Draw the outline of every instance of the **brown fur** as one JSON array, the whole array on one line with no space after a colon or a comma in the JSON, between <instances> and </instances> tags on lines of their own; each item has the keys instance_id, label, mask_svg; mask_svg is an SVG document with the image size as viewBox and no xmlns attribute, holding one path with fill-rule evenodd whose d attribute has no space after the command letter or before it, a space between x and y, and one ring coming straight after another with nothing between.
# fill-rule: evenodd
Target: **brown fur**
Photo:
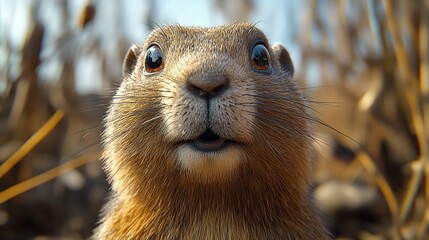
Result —
<instances>
[{"instance_id":1,"label":"brown fur","mask_svg":"<svg viewBox=\"0 0 429 240\"><path fill-rule=\"evenodd\" d=\"M214 28L188 28L177 26L163 27L154 31L142 46L136 47L128 54L124 64L125 78L113 101L106 118L104 165L113 189L111 200L105 207L100 225L95 232L95 239L329 239L328 234L313 203L309 186L311 178L310 133L308 108L300 91L291 78L292 66L287 51L278 45L270 49L272 71L269 75L253 71L250 64L249 53L257 39L269 44L262 32L250 24L236 24ZM160 111L167 106L161 103L162 84L170 81L180 87L188 73L202 74L226 72L232 81L244 83L250 78L255 87L254 102L246 104L234 95L227 100L233 103L226 111L226 121L234 121L234 113L247 104L255 106L252 132L229 129L221 123L215 126L224 134L239 142L238 146L243 155L243 160L234 172L225 176L223 180L199 181L197 176L181 168L178 164L175 150L180 137L169 137ZM147 77L142 75L145 51L152 42L157 42L163 48L165 65L163 72L158 75ZM193 123L192 128L185 128L187 138L195 137L202 126L198 123ZM185 96L180 100L189 104L193 101ZM225 58L218 65L212 63L220 58ZM173 98L178 97L179 89L173 91ZM183 60L184 56L189 56L188 60Z\"/></svg>"}]
</instances>

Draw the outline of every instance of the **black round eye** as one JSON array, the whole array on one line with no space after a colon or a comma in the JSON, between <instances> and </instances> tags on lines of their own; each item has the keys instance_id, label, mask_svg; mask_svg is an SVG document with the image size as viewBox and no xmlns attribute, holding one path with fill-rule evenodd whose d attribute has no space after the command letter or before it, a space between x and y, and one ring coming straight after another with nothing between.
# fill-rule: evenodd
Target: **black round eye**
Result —
<instances>
[{"instance_id":1,"label":"black round eye","mask_svg":"<svg viewBox=\"0 0 429 240\"><path fill-rule=\"evenodd\" d=\"M153 73L158 72L162 70L164 66L163 58L163 54L162 51L159 46L154 44L149 47L146 52L145 59L145 71L148 73Z\"/></svg>"},{"instance_id":2,"label":"black round eye","mask_svg":"<svg viewBox=\"0 0 429 240\"><path fill-rule=\"evenodd\" d=\"M266 47L262 44L258 43L253 48L251 55L251 60L253 67L257 70L269 70L270 66L270 61L269 52Z\"/></svg>"}]
</instances>

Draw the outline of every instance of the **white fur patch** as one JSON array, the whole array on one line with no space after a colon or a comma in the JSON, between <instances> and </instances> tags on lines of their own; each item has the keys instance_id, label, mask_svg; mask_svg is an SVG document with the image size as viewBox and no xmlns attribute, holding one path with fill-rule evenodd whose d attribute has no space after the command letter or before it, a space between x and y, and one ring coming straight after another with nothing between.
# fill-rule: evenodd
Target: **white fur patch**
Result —
<instances>
[{"instance_id":1,"label":"white fur patch","mask_svg":"<svg viewBox=\"0 0 429 240\"><path fill-rule=\"evenodd\" d=\"M197 150L190 146L185 144L178 147L177 152L178 161L182 168L202 181L212 181L217 179L221 180L226 178L226 176L231 175L235 171L242 160L242 154L240 148L236 146L232 145L228 146L221 151L212 153L202 152Z\"/></svg>"}]
</instances>

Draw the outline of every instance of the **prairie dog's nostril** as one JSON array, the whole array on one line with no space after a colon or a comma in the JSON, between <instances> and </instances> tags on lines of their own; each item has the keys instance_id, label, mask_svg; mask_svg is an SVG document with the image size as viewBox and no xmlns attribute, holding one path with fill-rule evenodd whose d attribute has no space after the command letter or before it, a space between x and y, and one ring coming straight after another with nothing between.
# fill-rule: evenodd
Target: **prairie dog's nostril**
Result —
<instances>
[{"instance_id":1,"label":"prairie dog's nostril","mask_svg":"<svg viewBox=\"0 0 429 240\"><path fill-rule=\"evenodd\" d=\"M190 92L195 95L202 98L205 98L206 92L198 87L192 84L190 84L188 83L187 87L189 91Z\"/></svg>"},{"instance_id":2,"label":"prairie dog's nostril","mask_svg":"<svg viewBox=\"0 0 429 240\"><path fill-rule=\"evenodd\" d=\"M227 78L225 77L216 77L218 78L208 79L202 79L192 78L188 79L187 86L188 91L200 98L209 98L216 97L220 95L225 91L227 87L229 82Z\"/></svg>"},{"instance_id":3,"label":"prairie dog's nostril","mask_svg":"<svg viewBox=\"0 0 429 240\"><path fill-rule=\"evenodd\" d=\"M220 85L216 87L212 90L212 93L216 96L221 94L219 93L221 93L225 90L226 86L226 84L221 84L223 85Z\"/></svg>"}]
</instances>

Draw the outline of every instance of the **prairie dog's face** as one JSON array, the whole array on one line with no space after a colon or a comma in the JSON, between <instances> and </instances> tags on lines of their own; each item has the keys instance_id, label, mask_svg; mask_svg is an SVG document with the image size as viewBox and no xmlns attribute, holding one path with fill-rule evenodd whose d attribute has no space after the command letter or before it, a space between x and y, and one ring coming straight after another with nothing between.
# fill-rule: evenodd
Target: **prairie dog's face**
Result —
<instances>
[{"instance_id":1,"label":"prairie dog's face","mask_svg":"<svg viewBox=\"0 0 429 240\"><path fill-rule=\"evenodd\" d=\"M105 135L109 147L109 135L117 134L121 130L130 136L127 140L133 147L123 147L119 149L127 154L141 155L142 159L149 157L150 153L138 152L151 150L144 146L156 142L158 146L152 146L154 153L172 159L178 169L190 177L204 181L214 181L232 176L241 165L246 164L248 153L247 148L257 146L260 141L267 141L267 137L261 131L261 122L273 120L261 115L270 107L276 108L275 104L260 104L273 94L290 94L289 98L300 97L296 89L287 85L294 70L287 51L279 45L271 47L263 33L254 26L247 24L238 24L214 28L188 28L177 26L161 28L152 32L143 45L131 48L124 62L124 73L126 77L117 93L106 120L107 129ZM129 114L132 120L121 125L121 120L116 116ZM126 105L126 99L133 97L142 100ZM293 93L283 92L281 85ZM134 145L141 144L141 150ZM287 124L287 120L278 124Z\"/></svg>"}]
</instances>

